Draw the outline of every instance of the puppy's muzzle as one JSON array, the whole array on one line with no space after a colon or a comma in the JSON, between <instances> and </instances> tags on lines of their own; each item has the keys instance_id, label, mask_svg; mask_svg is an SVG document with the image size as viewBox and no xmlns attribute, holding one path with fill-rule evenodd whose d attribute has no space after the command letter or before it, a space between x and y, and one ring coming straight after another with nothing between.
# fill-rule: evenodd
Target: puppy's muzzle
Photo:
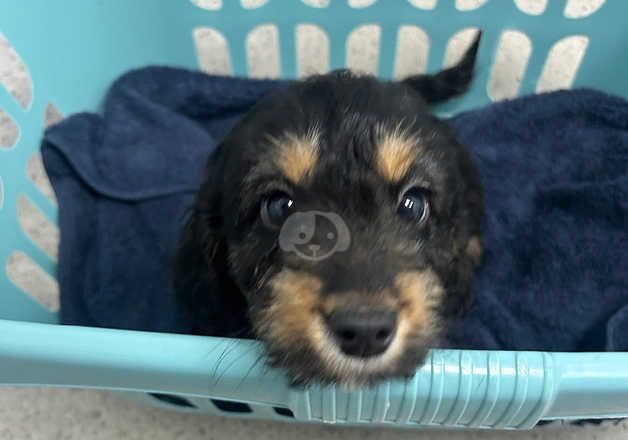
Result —
<instances>
[{"instance_id":1,"label":"puppy's muzzle","mask_svg":"<svg viewBox=\"0 0 628 440\"><path fill-rule=\"evenodd\" d=\"M340 350L347 356L362 358L367 358L379 355L385 352L394 339L397 331L397 313L391 310L379 310L357 311L347 309L334 311L326 317L326 324Z\"/></svg>"}]
</instances>

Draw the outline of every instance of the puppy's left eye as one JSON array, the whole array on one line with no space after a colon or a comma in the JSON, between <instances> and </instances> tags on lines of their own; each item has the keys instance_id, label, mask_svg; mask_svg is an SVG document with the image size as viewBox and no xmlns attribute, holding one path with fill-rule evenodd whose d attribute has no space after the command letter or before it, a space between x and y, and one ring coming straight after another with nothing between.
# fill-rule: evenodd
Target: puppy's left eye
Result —
<instances>
[{"instance_id":1,"label":"puppy's left eye","mask_svg":"<svg viewBox=\"0 0 628 440\"><path fill-rule=\"evenodd\" d=\"M263 199L261 209L261 216L262 220L267 227L276 228L280 227L287 218L293 211L294 207L294 201L288 194L281 192L276 192Z\"/></svg>"},{"instance_id":2,"label":"puppy's left eye","mask_svg":"<svg viewBox=\"0 0 628 440\"><path fill-rule=\"evenodd\" d=\"M404 219L422 224L426 221L429 215L430 208L428 198L424 191L419 188L414 187L405 192L401 199L397 209L398 214Z\"/></svg>"}]
</instances>

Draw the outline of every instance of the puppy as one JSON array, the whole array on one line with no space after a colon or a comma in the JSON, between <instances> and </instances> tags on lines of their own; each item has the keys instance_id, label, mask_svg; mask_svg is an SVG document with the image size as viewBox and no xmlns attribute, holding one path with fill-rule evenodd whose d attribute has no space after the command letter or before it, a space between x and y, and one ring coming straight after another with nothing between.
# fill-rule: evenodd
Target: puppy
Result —
<instances>
[{"instance_id":1,"label":"puppy","mask_svg":"<svg viewBox=\"0 0 628 440\"><path fill-rule=\"evenodd\" d=\"M183 230L176 265L176 288L182 300L194 313L199 334L257 338L264 343L270 364L284 369L293 384L305 384L314 381L354 387L368 385L387 379L411 376L424 360L429 347L436 346L448 321L465 310L470 302L473 273L481 258L482 187L470 153L457 141L448 124L429 113L428 105L466 92L472 78L480 34L457 65L433 75L417 75L401 81L382 81L343 70L302 80L260 101L240 122L209 157L205 180L197 196L193 211Z\"/></svg>"}]
</instances>

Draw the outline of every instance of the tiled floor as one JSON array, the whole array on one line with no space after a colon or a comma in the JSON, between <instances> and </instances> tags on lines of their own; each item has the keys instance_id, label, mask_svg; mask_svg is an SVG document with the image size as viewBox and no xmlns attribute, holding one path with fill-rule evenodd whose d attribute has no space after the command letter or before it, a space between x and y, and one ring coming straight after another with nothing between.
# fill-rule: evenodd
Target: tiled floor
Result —
<instances>
[{"instance_id":1,"label":"tiled floor","mask_svg":"<svg viewBox=\"0 0 628 440\"><path fill-rule=\"evenodd\" d=\"M152 440L193 439L254 439L258 440L285 439L339 440L412 439L458 440L467 439L485 439L498 440L506 437L516 440L557 440L580 439L614 440L628 439L628 423L616 425L608 423L598 427L558 428L550 426L527 432L457 432L343 428L328 426L308 426L278 423L269 423L203 416L185 415L162 410L137 406L112 393L86 390L34 389L1 389L0 394L0 440L32 439L37 440L83 440L148 439Z\"/></svg>"}]
</instances>

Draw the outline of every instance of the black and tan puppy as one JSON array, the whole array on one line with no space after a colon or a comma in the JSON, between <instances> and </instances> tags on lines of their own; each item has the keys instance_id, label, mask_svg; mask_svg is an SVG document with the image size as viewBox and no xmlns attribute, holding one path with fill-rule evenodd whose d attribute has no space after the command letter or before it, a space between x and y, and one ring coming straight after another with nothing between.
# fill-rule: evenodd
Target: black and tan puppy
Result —
<instances>
[{"instance_id":1,"label":"black and tan puppy","mask_svg":"<svg viewBox=\"0 0 628 440\"><path fill-rule=\"evenodd\" d=\"M429 113L428 105L463 93L471 82L480 35L457 65L433 75L420 75L396 82L387 82L341 70L295 83L258 103L237 125L209 158L206 177L184 230L176 267L177 290L196 314L198 333L214 335L255 337L264 342L271 364L285 369L293 383L322 382L358 386L386 379L411 375L424 360L428 347L435 346L447 321L468 307L473 272L481 257L482 190L479 177L469 152L457 141L447 124Z\"/></svg>"}]
</instances>

